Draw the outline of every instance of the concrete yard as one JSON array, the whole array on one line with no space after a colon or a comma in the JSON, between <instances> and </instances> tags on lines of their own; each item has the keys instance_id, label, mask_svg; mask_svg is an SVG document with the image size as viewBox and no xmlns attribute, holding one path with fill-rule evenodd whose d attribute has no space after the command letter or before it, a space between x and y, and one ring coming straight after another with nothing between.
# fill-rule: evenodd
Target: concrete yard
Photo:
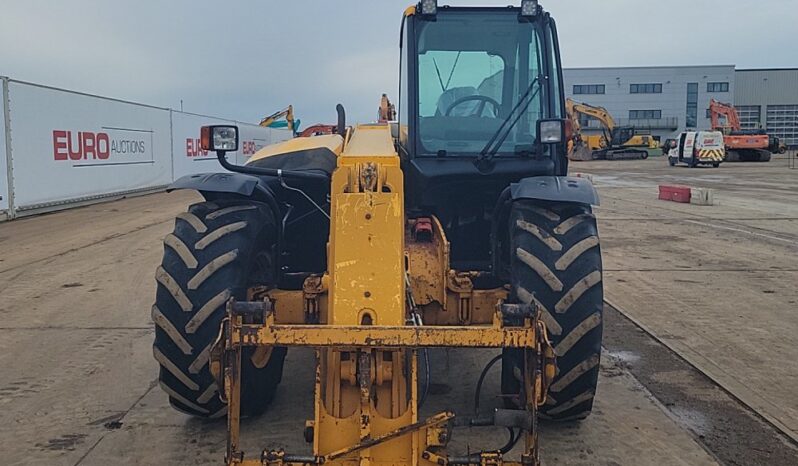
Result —
<instances>
[{"instance_id":1,"label":"concrete yard","mask_svg":"<svg viewBox=\"0 0 798 466\"><path fill-rule=\"evenodd\" d=\"M788 435L798 441L798 271L798 169L788 169L784 158L765 164L723 164L719 169L668 167L663 159L634 162L601 162L572 168L592 173L603 198L599 211L605 271L605 299L626 312L628 316L733 394L782 429ZM657 201L657 184L680 184L715 189L715 206L704 206Z\"/></svg>"},{"instance_id":2,"label":"concrete yard","mask_svg":"<svg viewBox=\"0 0 798 466\"><path fill-rule=\"evenodd\" d=\"M798 170L789 170L783 158L767 164L725 164L717 169L670 168L662 157L643 161L574 163L572 170L592 174L603 201L598 213L603 252L607 334L597 401L592 417L575 425L543 424L541 443L545 465L627 465L798 464L798 293ZM112 464L222 464L226 424L194 420L169 408L165 395L157 386L157 365L152 358L153 330L149 315L155 289L154 271L162 254L161 238L171 231L174 216L200 197L194 193L149 195L0 223L0 448L2 464L99 465ZM244 449L252 455L260 448L281 446L298 453L310 451L302 438L303 421L312 414L313 357L308 351L289 351L286 369L274 406L262 417L243 422ZM438 351L432 352L433 388L425 413L448 407L464 413L472 411L473 388L482 367L495 351ZM659 182L715 188L715 206L698 206L656 200ZM456 433L453 448L460 452L501 445L505 439L502 431L472 429ZM497 405L498 367L483 391L484 408Z\"/></svg>"}]
</instances>

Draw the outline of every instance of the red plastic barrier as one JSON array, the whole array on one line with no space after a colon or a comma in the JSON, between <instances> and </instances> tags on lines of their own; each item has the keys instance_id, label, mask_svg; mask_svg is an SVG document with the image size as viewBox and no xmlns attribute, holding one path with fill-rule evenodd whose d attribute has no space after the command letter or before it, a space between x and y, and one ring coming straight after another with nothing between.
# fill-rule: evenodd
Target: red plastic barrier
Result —
<instances>
[{"instance_id":1,"label":"red plastic barrier","mask_svg":"<svg viewBox=\"0 0 798 466\"><path fill-rule=\"evenodd\" d=\"M690 203L691 197L691 188L686 186L666 185L659 185L659 199L664 200L682 203Z\"/></svg>"}]
</instances>

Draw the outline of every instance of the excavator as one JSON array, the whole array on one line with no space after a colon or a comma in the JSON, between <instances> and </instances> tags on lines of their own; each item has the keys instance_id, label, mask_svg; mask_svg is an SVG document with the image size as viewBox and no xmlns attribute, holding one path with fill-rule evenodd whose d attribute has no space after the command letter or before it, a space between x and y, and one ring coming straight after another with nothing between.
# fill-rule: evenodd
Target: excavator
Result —
<instances>
[{"instance_id":1,"label":"excavator","mask_svg":"<svg viewBox=\"0 0 798 466\"><path fill-rule=\"evenodd\" d=\"M294 118L293 105L289 106L262 119L258 126L274 128L286 128L292 131L294 137L308 137L334 134L337 127L332 124L316 124L308 127L299 132L299 129L301 124L300 120Z\"/></svg>"},{"instance_id":2,"label":"excavator","mask_svg":"<svg viewBox=\"0 0 798 466\"><path fill-rule=\"evenodd\" d=\"M156 328L152 354L160 367L159 383L174 409L200 418L227 417L225 464L234 466L539 466L539 419L568 422L585 419L592 411L600 368L603 313L603 274L599 235L593 208L600 201L591 181L568 175L564 87L556 23L536 0L519 0L513 7L438 7L436 0L425 0L405 10L401 20L398 118L384 99L382 122L348 125L344 105L338 104L334 134L292 139L264 147L240 166L226 158L239 147L239 128L231 125L203 126L200 147L217 153L219 171L179 178L167 190L194 190L204 198L176 216L173 231L163 239L163 259L155 274L157 289L151 315ZM313 409L303 429L307 447L278 448L274 445L245 454L240 428L266 424L240 421L263 413L282 397L278 389L285 364L302 364L285 354L298 348L312 349L316 356L306 369L315 373L311 385ZM442 348L481 349L486 362L479 377L474 376L474 409L450 406L428 416L422 410L436 382L464 384L431 364L429 353ZM507 442L466 446L451 439L466 429L507 432ZM484 384L491 367L498 367L494 384ZM478 402L488 400L487 386L495 387L490 408Z\"/></svg>"},{"instance_id":3,"label":"excavator","mask_svg":"<svg viewBox=\"0 0 798 466\"><path fill-rule=\"evenodd\" d=\"M321 123L310 126L299 132L300 120L295 119L292 105L291 105L262 119L259 125L264 127L279 128L286 128L292 131L295 137L309 137L335 134L337 127L335 124L325 124ZM391 122L396 120L396 111L395 106L390 100L386 94L382 94L378 111L378 122L383 123Z\"/></svg>"},{"instance_id":4,"label":"excavator","mask_svg":"<svg viewBox=\"0 0 798 466\"><path fill-rule=\"evenodd\" d=\"M710 99L710 114L712 129L723 132L726 149L726 162L767 162L771 160L771 139L763 129L742 130L738 113L733 105Z\"/></svg>"},{"instance_id":5,"label":"excavator","mask_svg":"<svg viewBox=\"0 0 798 466\"><path fill-rule=\"evenodd\" d=\"M570 147L569 159L578 161L591 160L620 160L645 159L649 156L647 148L655 149L658 145L652 136L636 134L634 127L618 127L613 118L605 108L577 102L569 98L566 102L566 111L573 130ZM579 114L592 117L599 121L602 126L603 134L599 135L583 135L579 121Z\"/></svg>"},{"instance_id":6,"label":"excavator","mask_svg":"<svg viewBox=\"0 0 798 466\"><path fill-rule=\"evenodd\" d=\"M299 120L295 120L293 106L289 105L290 106L263 118L260 122L258 126L274 128L286 128L292 131L292 133L296 134L300 125Z\"/></svg>"}]
</instances>

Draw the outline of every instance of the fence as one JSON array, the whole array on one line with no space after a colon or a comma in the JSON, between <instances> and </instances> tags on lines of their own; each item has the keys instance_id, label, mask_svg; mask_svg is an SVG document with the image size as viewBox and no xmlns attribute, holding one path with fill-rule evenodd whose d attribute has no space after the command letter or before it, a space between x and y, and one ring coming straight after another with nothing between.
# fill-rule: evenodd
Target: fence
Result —
<instances>
[{"instance_id":1,"label":"fence","mask_svg":"<svg viewBox=\"0 0 798 466\"><path fill-rule=\"evenodd\" d=\"M239 152L227 154L238 163L242 163L264 145L290 138L290 131L266 128L234 121L81 93L2 78L2 118L0 146L0 218L10 218L27 213L62 208L89 201L136 192L160 189L179 177L189 174L224 170L215 161L215 155L202 151L199 145L199 127L206 124L236 124L240 127L241 141Z\"/></svg>"}]
</instances>

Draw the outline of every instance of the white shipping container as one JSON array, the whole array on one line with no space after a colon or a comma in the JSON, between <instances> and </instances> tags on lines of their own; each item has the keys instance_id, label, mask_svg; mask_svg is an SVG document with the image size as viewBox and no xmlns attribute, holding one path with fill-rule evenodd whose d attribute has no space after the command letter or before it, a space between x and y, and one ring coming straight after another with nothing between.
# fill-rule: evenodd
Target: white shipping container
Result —
<instances>
[{"instance_id":1,"label":"white shipping container","mask_svg":"<svg viewBox=\"0 0 798 466\"><path fill-rule=\"evenodd\" d=\"M11 117L14 184L14 203L18 210L28 209L165 186L172 180L170 110L68 91L9 80L9 104Z\"/></svg>"},{"instance_id":2,"label":"white shipping container","mask_svg":"<svg viewBox=\"0 0 798 466\"><path fill-rule=\"evenodd\" d=\"M8 162L6 150L6 135L5 114L6 116L5 107L6 103L2 89L0 89L0 177L0 217L4 215L9 215L8 211L9 207L9 201L11 194L9 187L9 181ZM1 86L4 88L7 82L4 78Z\"/></svg>"}]
</instances>

